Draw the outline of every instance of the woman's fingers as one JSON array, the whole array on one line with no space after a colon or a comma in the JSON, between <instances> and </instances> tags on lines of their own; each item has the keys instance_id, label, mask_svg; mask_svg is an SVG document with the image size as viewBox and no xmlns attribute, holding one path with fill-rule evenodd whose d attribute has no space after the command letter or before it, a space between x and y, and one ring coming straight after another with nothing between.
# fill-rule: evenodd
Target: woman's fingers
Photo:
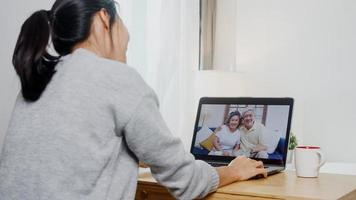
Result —
<instances>
[{"instance_id":1,"label":"woman's fingers","mask_svg":"<svg viewBox=\"0 0 356 200\"><path fill-rule=\"evenodd\" d=\"M258 168L263 168L263 162L261 161L255 161L254 166Z\"/></svg>"},{"instance_id":2,"label":"woman's fingers","mask_svg":"<svg viewBox=\"0 0 356 200\"><path fill-rule=\"evenodd\" d=\"M254 161L253 165L257 168L255 169L256 171L256 175L261 174L265 177L267 177L267 170L264 168L263 163L262 161L258 161L252 160Z\"/></svg>"},{"instance_id":3,"label":"woman's fingers","mask_svg":"<svg viewBox=\"0 0 356 200\"><path fill-rule=\"evenodd\" d=\"M263 168L256 168L256 175L261 174L266 178L267 176L267 170Z\"/></svg>"},{"instance_id":4,"label":"woman's fingers","mask_svg":"<svg viewBox=\"0 0 356 200\"><path fill-rule=\"evenodd\" d=\"M242 180L246 180L250 178L260 174L264 176L265 177L267 177L267 173L266 169L264 169L263 163L262 161L258 161L242 156L238 156L238 157L231 161L231 163L229 165L230 169L233 169L233 173L234 171L236 173L234 177L237 177L235 181L237 180L241 181Z\"/></svg>"}]
</instances>

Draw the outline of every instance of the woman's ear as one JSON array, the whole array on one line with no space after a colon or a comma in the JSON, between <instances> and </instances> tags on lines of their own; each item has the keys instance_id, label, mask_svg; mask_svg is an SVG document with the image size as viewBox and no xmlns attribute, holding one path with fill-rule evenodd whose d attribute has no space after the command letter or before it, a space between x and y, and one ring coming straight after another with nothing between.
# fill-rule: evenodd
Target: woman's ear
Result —
<instances>
[{"instance_id":1,"label":"woman's ear","mask_svg":"<svg viewBox=\"0 0 356 200\"><path fill-rule=\"evenodd\" d=\"M104 26L105 29L109 30L110 28L110 17L106 10L104 9L102 9L98 12L99 18L102 22Z\"/></svg>"}]
</instances>

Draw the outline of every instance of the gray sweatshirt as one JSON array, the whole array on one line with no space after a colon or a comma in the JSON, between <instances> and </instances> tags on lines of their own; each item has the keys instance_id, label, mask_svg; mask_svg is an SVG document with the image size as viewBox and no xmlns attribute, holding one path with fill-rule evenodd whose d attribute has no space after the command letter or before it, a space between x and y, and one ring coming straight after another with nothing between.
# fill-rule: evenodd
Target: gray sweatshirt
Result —
<instances>
[{"instance_id":1,"label":"gray sweatshirt","mask_svg":"<svg viewBox=\"0 0 356 200\"><path fill-rule=\"evenodd\" d=\"M74 53L64 57L56 67L57 71L39 100L33 103L25 102L21 94L17 99L0 159L0 200L35 200L39 199L64 200L103 200L134 199L136 189L138 173L138 160L143 161L150 166L153 176L159 183L167 187L173 196L179 199L192 199L196 197L202 197L217 189L219 178L215 169L203 161L196 161L192 155L184 150L181 140L172 136L159 111L157 97L135 70L122 63L98 57L93 53L83 49L78 49Z\"/></svg>"}]
</instances>

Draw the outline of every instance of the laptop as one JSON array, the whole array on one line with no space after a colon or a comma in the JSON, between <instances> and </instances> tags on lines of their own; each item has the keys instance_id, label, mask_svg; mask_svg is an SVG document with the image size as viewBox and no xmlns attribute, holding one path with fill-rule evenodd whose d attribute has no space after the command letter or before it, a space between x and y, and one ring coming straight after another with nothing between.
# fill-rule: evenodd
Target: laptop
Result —
<instances>
[{"instance_id":1,"label":"laptop","mask_svg":"<svg viewBox=\"0 0 356 200\"><path fill-rule=\"evenodd\" d=\"M204 97L200 99L197 113L192 142L190 151L197 159L205 161L214 166L226 166L237 156L245 156L257 160L262 161L269 175L275 174L285 169L293 107L294 100L291 98L229 98Z\"/></svg>"}]
</instances>

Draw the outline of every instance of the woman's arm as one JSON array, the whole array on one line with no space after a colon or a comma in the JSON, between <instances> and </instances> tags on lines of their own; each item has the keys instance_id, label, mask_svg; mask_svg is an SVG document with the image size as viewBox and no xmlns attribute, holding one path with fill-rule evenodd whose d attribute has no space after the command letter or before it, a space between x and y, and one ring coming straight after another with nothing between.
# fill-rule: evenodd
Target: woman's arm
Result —
<instances>
[{"instance_id":1,"label":"woman's arm","mask_svg":"<svg viewBox=\"0 0 356 200\"><path fill-rule=\"evenodd\" d=\"M143 162L149 166L153 176L157 181L168 189L175 198L180 199L193 199L199 197L201 198L217 189L219 182L219 176L216 169L205 162L201 161L196 161L193 155L185 151L184 146L179 138L172 136L159 111L157 98L155 94L152 92L146 94L140 101L140 102L132 112L132 116L125 126L123 132L123 136L127 145L126 145L137 159Z\"/></svg>"}]
</instances>

